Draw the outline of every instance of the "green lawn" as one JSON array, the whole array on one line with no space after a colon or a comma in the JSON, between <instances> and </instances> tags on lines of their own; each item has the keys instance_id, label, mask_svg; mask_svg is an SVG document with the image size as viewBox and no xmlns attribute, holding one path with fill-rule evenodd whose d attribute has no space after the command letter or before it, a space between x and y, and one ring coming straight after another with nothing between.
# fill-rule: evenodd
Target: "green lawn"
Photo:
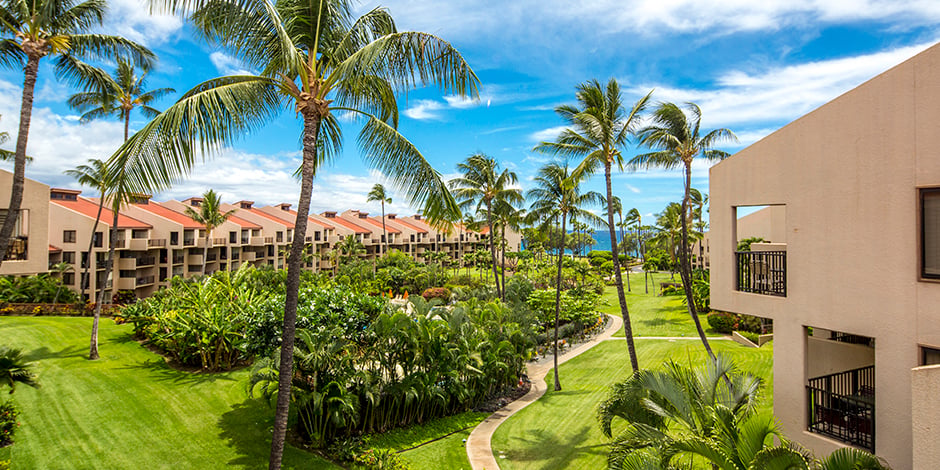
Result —
<instances>
[{"instance_id":1,"label":"green lawn","mask_svg":"<svg viewBox=\"0 0 940 470\"><path fill-rule=\"evenodd\" d=\"M401 455L411 468L418 469L434 468L449 469L469 469L470 466L464 442L474 427L487 417L490 413L480 412L466 412L457 415L438 419L418 426L390 431L384 434L368 437L368 446L375 449L386 449L392 451L403 451ZM447 436L437 440L428 442L441 436Z\"/></svg>"},{"instance_id":2,"label":"green lawn","mask_svg":"<svg viewBox=\"0 0 940 470\"><path fill-rule=\"evenodd\" d=\"M20 317L0 317L0 336L4 345L21 348L34 363L42 388L18 387L13 396L22 412L15 444L12 448L12 464L14 469L66 468L266 468L274 413L263 401L248 399L246 394L247 370L213 374L194 374L170 369L161 357L148 351L132 339L130 326L116 325L109 319L103 319L100 332L100 361L86 360L91 320L86 318ZM284 468L324 469L339 468L315 456L288 446L284 459Z\"/></svg>"},{"instance_id":3,"label":"green lawn","mask_svg":"<svg viewBox=\"0 0 940 470\"><path fill-rule=\"evenodd\" d=\"M607 440L600 431L595 418L595 408L605 397L611 385L628 377L631 372L627 350L623 341L607 341L560 366L563 391L555 392L551 389L540 399L509 419L498 428L492 440L494 452L502 469L590 469L606 467ZM640 367L659 367L670 358L683 363L698 364L707 357L700 342L691 340L638 340L637 344ZM747 348L730 341L712 341L715 351L731 355L740 368L765 378L765 386L762 392L762 409L772 412L772 344L759 349Z\"/></svg>"},{"instance_id":4,"label":"green lawn","mask_svg":"<svg viewBox=\"0 0 940 470\"><path fill-rule=\"evenodd\" d=\"M658 295L660 282L680 282L678 274L673 281L668 273L650 273L652 281L649 286L649 294L644 287L644 273L630 273L631 291L625 291L628 309L630 313L634 336L678 336L697 337L697 332L684 304L682 296L667 296L663 297ZM616 288L608 285L602 297L602 304L599 309L605 313L620 316L620 311ZM708 336L723 336L710 330L704 315L700 315L701 320ZM624 337L622 329L613 336Z\"/></svg>"}]
</instances>

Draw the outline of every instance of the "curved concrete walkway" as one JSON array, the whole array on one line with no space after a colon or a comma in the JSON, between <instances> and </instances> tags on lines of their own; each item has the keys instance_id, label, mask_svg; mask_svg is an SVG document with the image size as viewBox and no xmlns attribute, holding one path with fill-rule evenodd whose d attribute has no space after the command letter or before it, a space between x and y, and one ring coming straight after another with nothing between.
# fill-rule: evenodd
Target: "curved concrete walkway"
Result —
<instances>
[{"instance_id":1,"label":"curved concrete walkway","mask_svg":"<svg viewBox=\"0 0 940 470\"><path fill-rule=\"evenodd\" d=\"M554 366L552 356L545 356L537 361L526 365L527 375L531 381L532 386L528 393L495 412L479 424L471 433L466 444L467 452L472 470L498 470L499 466L492 452L491 439L494 432L504 421L542 396L547 391L547 386L543 378ZM559 365L581 354L609 338L622 327L622 318L614 315L608 315L612 320L604 331L590 340L565 351L559 355L558 361Z\"/></svg>"}]
</instances>

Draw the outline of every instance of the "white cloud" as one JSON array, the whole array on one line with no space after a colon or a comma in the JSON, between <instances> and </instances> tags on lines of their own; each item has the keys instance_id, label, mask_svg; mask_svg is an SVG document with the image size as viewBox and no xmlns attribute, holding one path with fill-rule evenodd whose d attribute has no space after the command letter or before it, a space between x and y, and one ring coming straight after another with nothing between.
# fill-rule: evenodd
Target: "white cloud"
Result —
<instances>
[{"instance_id":1,"label":"white cloud","mask_svg":"<svg viewBox=\"0 0 940 470\"><path fill-rule=\"evenodd\" d=\"M443 97L443 98L449 107L457 109L466 109L479 106L489 101L489 99L472 99L467 97L456 95L448 95Z\"/></svg>"},{"instance_id":2,"label":"white cloud","mask_svg":"<svg viewBox=\"0 0 940 470\"><path fill-rule=\"evenodd\" d=\"M625 187L630 191L635 194L638 194L642 192L640 189L634 186L629 184L625 184L624 187Z\"/></svg>"},{"instance_id":3,"label":"white cloud","mask_svg":"<svg viewBox=\"0 0 940 470\"><path fill-rule=\"evenodd\" d=\"M209 55L210 60L219 73L223 75L252 75L253 73L239 60L224 53L216 50Z\"/></svg>"},{"instance_id":4,"label":"white cloud","mask_svg":"<svg viewBox=\"0 0 940 470\"><path fill-rule=\"evenodd\" d=\"M417 120L436 120L441 119L440 111L445 107L445 104L434 100L417 100L402 113L408 117Z\"/></svg>"},{"instance_id":5,"label":"white cloud","mask_svg":"<svg viewBox=\"0 0 940 470\"><path fill-rule=\"evenodd\" d=\"M691 101L699 105L703 113L703 124L707 128L722 127L738 124L748 125L785 122L796 118L816 108L865 81L926 49L931 44L919 44L865 55L770 68L758 71L732 70L718 77L716 87L712 89L683 89L648 84L635 87L630 91L636 94L644 94L654 87L653 98L658 101L686 102Z\"/></svg>"},{"instance_id":6,"label":"white cloud","mask_svg":"<svg viewBox=\"0 0 940 470\"><path fill-rule=\"evenodd\" d=\"M557 126L537 131L529 135L529 139L536 142L551 141L555 140L559 136L561 132L567 128L567 126Z\"/></svg>"},{"instance_id":7,"label":"white cloud","mask_svg":"<svg viewBox=\"0 0 940 470\"><path fill-rule=\"evenodd\" d=\"M118 35L149 46L166 42L173 38L182 28L182 21L178 16L157 12L151 13L147 0L110 0L107 18L102 30L108 34Z\"/></svg>"}]
</instances>

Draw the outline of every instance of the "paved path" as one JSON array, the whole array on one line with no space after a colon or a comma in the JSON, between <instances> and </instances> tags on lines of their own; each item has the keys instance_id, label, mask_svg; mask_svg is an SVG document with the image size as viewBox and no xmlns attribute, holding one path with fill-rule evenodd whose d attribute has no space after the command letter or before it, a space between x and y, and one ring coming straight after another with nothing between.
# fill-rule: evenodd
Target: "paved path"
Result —
<instances>
[{"instance_id":1,"label":"paved path","mask_svg":"<svg viewBox=\"0 0 940 470\"><path fill-rule=\"evenodd\" d=\"M688 337L682 336L634 336L634 340L642 340L646 339L661 340L693 340L698 341L701 339L697 336L692 336ZM712 336L707 338L709 341L714 340L732 340L731 336ZM608 337L610 338L605 338L605 340L624 340L624 337Z\"/></svg>"},{"instance_id":2,"label":"paved path","mask_svg":"<svg viewBox=\"0 0 940 470\"><path fill-rule=\"evenodd\" d=\"M554 366L552 356L545 356L534 362L527 365L527 374L532 382L531 390L525 395L495 412L478 425L471 433L466 444L467 452L472 469L477 470L498 470L499 466L492 452L491 439L494 432L506 419L538 399L546 392L547 386L543 378ZM611 337L615 332L619 331L622 325L622 318L614 315L607 315L612 319L604 331L589 341L578 345L561 353L558 358L559 365L579 355ZM621 340L624 338L615 338Z\"/></svg>"}]
</instances>

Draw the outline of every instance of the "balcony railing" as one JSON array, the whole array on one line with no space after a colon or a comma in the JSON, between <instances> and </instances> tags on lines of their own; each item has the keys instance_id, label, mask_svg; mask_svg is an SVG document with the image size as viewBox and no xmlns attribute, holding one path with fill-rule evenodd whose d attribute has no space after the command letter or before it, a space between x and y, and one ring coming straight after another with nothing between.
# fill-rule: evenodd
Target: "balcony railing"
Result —
<instances>
[{"instance_id":1,"label":"balcony railing","mask_svg":"<svg viewBox=\"0 0 940 470\"><path fill-rule=\"evenodd\" d=\"M214 253L209 253L207 256L207 262L209 262L216 261L217 257L218 256Z\"/></svg>"},{"instance_id":2,"label":"balcony railing","mask_svg":"<svg viewBox=\"0 0 940 470\"><path fill-rule=\"evenodd\" d=\"M861 368L810 379L806 387L808 395L808 415L809 431L831 437L855 446L875 452L875 381L874 366Z\"/></svg>"},{"instance_id":3,"label":"balcony railing","mask_svg":"<svg viewBox=\"0 0 940 470\"><path fill-rule=\"evenodd\" d=\"M146 266L150 266L154 265L156 261L155 257L151 256L146 256L148 257L143 257L137 258L136 262L136 266L139 267Z\"/></svg>"},{"instance_id":4,"label":"balcony railing","mask_svg":"<svg viewBox=\"0 0 940 470\"><path fill-rule=\"evenodd\" d=\"M149 239L148 242L148 246L151 247L165 247L166 245L166 239Z\"/></svg>"},{"instance_id":5,"label":"balcony railing","mask_svg":"<svg viewBox=\"0 0 940 470\"><path fill-rule=\"evenodd\" d=\"M151 275L151 276L142 277L138 277L136 280L136 285L139 286L145 285L152 284L154 283L155 277Z\"/></svg>"},{"instance_id":6,"label":"balcony railing","mask_svg":"<svg viewBox=\"0 0 940 470\"><path fill-rule=\"evenodd\" d=\"M191 246L195 245L195 239L184 239L183 241L183 245L186 246Z\"/></svg>"},{"instance_id":7,"label":"balcony railing","mask_svg":"<svg viewBox=\"0 0 940 470\"><path fill-rule=\"evenodd\" d=\"M174 255L172 259L173 260L173 264L183 264L185 260L185 256L183 255Z\"/></svg>"},{"instance_id":8,"label":"balcony railing","mask_svg":"<svg viewBox=\"0 0 940 470\"><path fill-rule=\"evenodd\" d=\"M274 237L264 237L264 243L267 244L273 244L274 242Z\"/></svg>"},{"instance_id":9,"label":"balcony railing","mask_svg":"<svg viewBox=\"0 0 940 470\"><path fill-rule=\"evenodd\" d=\"M234 261L239 260L240 254L240 252L232 252L231 257L232 260Z\"/></svg>"},{"instance_id":10,"label":"balcony railing","mask_svg":"<svg viewBox=\"0 0 940 470\"><path fill-rule=\"evenodd\" d=\"M786 251L747 251L745 252L736 252L737 264L737 290L743 292L786 297L787 293L786 270Z\"/></svg>"},{"instance_id":11,"label":"balcony railing","mask_svg":"<svg viewBox=\"0 0 940 470\"><path fill-rule=\"evenodd\" d=\"M212 246L221 246L225 244L226 240L225 238L212 238Z\"/></svg>"}]
</instances>

